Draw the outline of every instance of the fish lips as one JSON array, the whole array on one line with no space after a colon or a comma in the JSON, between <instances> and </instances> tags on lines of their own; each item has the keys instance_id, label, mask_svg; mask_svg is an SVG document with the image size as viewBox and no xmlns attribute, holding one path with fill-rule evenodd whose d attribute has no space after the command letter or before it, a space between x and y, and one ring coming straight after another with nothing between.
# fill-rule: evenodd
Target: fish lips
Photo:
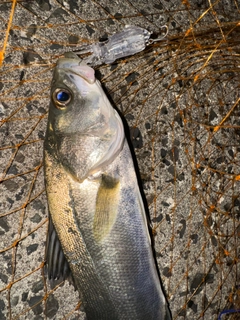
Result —
<instances>
[{"instance_id":1,"label":"fish lips","mask_svg":"<svg viewBox=\"0 0 240 320\"><path fill-rule=\"evenodd\" d=\"M89 84L93 84L96 80L95 75L95 71L76 55L73 53L65 53L64 57L58 60L56 69L62 69L66 72L70 72L77 75L86 80Z\"/></svg>"}]
</instances>

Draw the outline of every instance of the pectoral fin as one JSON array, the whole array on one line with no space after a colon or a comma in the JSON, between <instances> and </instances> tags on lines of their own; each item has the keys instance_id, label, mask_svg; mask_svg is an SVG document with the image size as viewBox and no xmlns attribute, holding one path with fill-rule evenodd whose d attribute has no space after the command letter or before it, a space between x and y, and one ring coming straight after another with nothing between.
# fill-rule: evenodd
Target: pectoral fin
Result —
<instances>
[{"instance_id":1,"label":"pectoral fin","mask_svg":"<svg viewBox=\"0 0 240 320\"><path fill-rule=\"evenodd\" d=\"M70 282L74 284L72 279L71 272L69 265L65 257L59 240L53 224L52 221L51 217L49 217L49 224L47 240L46 258L47 264L47 269L48 277L50 281L50 285L52 289L53 288L58 284L64 280L68 279Z\"/></svg>"},{"instance_id":2,"label":"pectoral fin","mask_svg":"<svg viewBox=\"0 0 240 320\"><path fill-rule=\"evenodd\" d=\"M93 233L96 241L103 241L110 232L116 220L118 209L120 194L120 183L117 179L104 175L103 174L101 183L98 191L96 203L96 210L94 218L93 229Z\"/></svg>"}]
</instances>

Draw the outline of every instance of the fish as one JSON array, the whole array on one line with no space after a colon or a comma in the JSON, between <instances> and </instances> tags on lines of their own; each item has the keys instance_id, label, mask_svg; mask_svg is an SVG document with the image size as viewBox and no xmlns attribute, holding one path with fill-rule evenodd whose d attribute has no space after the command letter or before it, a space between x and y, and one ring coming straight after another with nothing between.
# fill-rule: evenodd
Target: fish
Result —
<instances>
[{"instance_id":1,"label":"fish","mask_svg":"<svg viewBox=\"0 0 240 320\"><path fill-rule=\"evenodd\" d=\"M139 187L132 156L120 115L112 106L95 74L95 70L73 53L65 53L64 57L59 59L54 70L51 86L51 97L46 134L44 144L44 162L45 182L49 213L49 229L47 251L47 260L48 276L51 281L71 277L80 297L88 320L171 320L171 314L161 284L153 253L152 244L142 196Z\"/></svg>"}]
</instances>

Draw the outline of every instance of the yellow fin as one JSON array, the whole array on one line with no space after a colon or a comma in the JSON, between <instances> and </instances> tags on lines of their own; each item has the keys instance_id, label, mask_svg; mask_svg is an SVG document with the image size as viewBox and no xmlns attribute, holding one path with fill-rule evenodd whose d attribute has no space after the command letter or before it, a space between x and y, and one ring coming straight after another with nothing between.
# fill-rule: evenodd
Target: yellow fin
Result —
<instances>
[{"instance_id":1,"label":"yellow fin","mask_svg":"<svg viewBox=\"0 0 240 320\"><path fill-rule=\"evenodd\" d=\"M93 227L93 233L96 241L102 241L110 232L116 220L118 209L120 193L120 182L116 179L109 176L103 175L101 183L98 192L96 202L96 210L94 218Z\"/></svg>"}]
</instances>

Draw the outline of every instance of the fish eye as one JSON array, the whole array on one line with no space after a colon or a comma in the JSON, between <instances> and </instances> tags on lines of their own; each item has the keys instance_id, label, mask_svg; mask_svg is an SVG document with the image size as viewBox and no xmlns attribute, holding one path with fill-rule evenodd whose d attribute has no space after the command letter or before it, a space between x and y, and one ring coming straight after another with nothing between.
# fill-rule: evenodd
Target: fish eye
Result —
<instances>
[{"instance_id":1,"label":"fish eye","mask_svg":"<svg viewBox=\"0 0 240 320\"><path fill-rule=\"evenodd\" d=\"M58 88L59 89L55 89L52 95L53 101L55 103L56 107L61 109L62 108L66 107L69 102L71 101L72 97L72 96L71 92L66 89Z\"/></svg>"}]
</instances>

